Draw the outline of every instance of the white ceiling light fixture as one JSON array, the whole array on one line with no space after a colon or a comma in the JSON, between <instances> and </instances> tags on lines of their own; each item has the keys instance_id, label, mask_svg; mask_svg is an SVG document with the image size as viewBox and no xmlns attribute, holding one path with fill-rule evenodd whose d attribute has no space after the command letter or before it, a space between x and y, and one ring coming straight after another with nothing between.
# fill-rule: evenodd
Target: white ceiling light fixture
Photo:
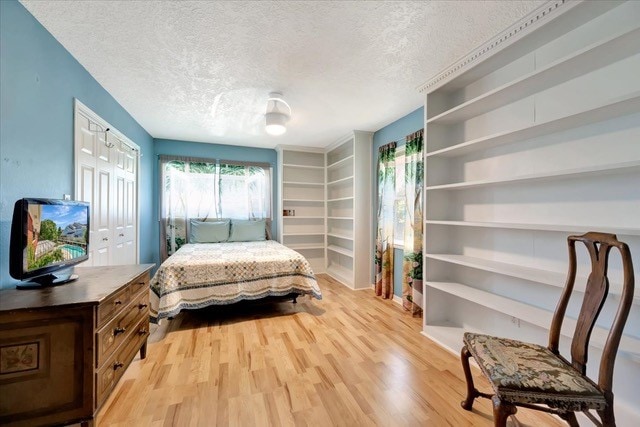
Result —
<instances>
[{"instance_id":1,"label":"white ceiling light fixture","mask_svg":"<svg viewBox=\"0 0 640 427\"><path fill-rule=\"evenodd\" d=\"M265 117L266 127L266 132L271 135L275 136L284 134L286 131L286 125L291 115L291 108L283 98L282 93L277 92L270 93L267 101L267 105Z\"/></svg>"}]
</instances>

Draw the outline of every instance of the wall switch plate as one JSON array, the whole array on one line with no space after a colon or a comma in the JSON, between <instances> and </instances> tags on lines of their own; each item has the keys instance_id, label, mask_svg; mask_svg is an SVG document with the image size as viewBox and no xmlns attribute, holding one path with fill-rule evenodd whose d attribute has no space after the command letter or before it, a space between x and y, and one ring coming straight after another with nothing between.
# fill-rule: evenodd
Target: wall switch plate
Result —
<instances>
[{"instance_id":1,"label":"wall switch plate","mask_svg":"<svg viewBox=\"0 0 640 427\"><path fill-rule=\"evenodd\" d=\"M63 200L71 200L71 196L68 194L64 194L63 196Z\"/></svg>"}]
</instances>

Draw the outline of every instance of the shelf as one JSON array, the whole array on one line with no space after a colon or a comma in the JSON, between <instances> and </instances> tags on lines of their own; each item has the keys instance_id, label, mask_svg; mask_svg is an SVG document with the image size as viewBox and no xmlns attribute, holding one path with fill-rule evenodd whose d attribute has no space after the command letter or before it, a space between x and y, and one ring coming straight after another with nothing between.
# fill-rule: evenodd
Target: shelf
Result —
<instances>
[{"instance_id":1,"label":"shelf","mask_svg":"<svg viewBox=\"0 0 640 427\"><path fill-rule=\"evenodd\" d=\"M327 166L327 169L331 169L339 166L344 163L345 163L350 160L353 160L354 156L353 154L352 154L331 164Z\"/></svg>"},{"instance_id":2,"label":"shelf","mask_svg":"<svg viewBox=\"0 0 640 427\"><path fill-rule=\"evenodd\" d=\"M567 275L563 273L523 266L507 263L462 255L448 254L425 254L426 259L433 259L480 270L490 272L543 284L560 288L564 288ZM584 277L576 277L574 287L574 291L585 292L585 286L588 279ZM614 283L610 288L611 295L619 296L623 285ZM634 296L634 303L640 304L640 295Z\"/></svg>"},{"instance_id":3,"label":"shelf","mask_svg":"<svg viewBox=\"0 0 640 427\"><path fill-rule=\"evenodd\" d=\"M353 271L339 265L330 263L326 269L326 273L335 279L348 286L351 287L353 279L352 280L353 275Z\"/></svg>"},{"instance_id":4,"label":"shelf","mask_svg":"<svg viewBox=\"0 0 640 427\"><path fill-rule=\"evenodd\" d=\"M595 108L568 116L524 127L514 130L498 133L458 144L428 153L426 157L452 157L517 141L529 139L586 125L626 115L640 112L640 93L636 92L628 96L609 101Z\"/></svg>"},{"instance_id":5,"label":"shelf","mask_svg":"<svg viewBox=\"0 0 640 427\"><path fill-rule=\"evenodd\" d=\"M340 238L342 239L349 240L353 240L353 237L345 235L342 235L334 233L327 233L327 236L332 237Z\"/></svg>"},{"instance_id":6,"label":"shelf","mask_svg":"<svg viewBox=\"0 0 640 427\"><path fill-rule=\"evenodd\" d=\"M438 324L430 324L424 325L422 335L423 335L432 340L447 350L458 356L463 345L463 338L464 332L471 331L469 330L455 325L449 322L438 322Z\"/></svg>"},{"instance_id":7,"label":"shelf","mask_svg":"<svg viewBox=\"0 0 640 427\"><path fill-rule=\"evenodd\" d=\"M632 55L640 50L640 29L635 29L624 33L615 35L604 40L586 47L566 57L525 75L518 79L497 88L437 115L427 120L426 124L435 123L452 123L466 120L532 95L544 89L552 87L620 60Z\"/></svg>"},{"instance_id":8,"label":"shelf","mask_svg":"<svg viewBox=\"0 0 640 427\"><path fill-rule=\"evenodd\" d=\"M332 181L327 183L328 187L330 185L333 185L348 181L349 180L353 180L354 176L352 175L338 180Z\"/></svg>"},{"instance_id":9,"label":"shelf","mask_svg":"<svg viewBox=\"0 0 640 427\"><path fill-rule=\"evenodd\" d=\"M282 198L283 202L304 202L323 203L324 205L324 200L312 199L292 199Z\"/></svg>"},{"instance_id":10,"label":"shelf","mask_svg":"<svg viewBox=\"0 0 640 427\"><path fill-rule=\"evenodd\" d=\"M284 162L283 167L297 168L310 169L324 169L324 166L311 166L298 164L285 163Z\"/></svg>"},{"instance_id":11,"label":"shelf","mask_svg":"<svg viewBox=\"0 0 640 427\"><path fill-rule=\"evenodd\" d=\"M324 219L324 216L302 216L290 215L284 216L283 214L282 218L285 219Z\"/></svg>"},{"instance_id":12,"label":"shelf","mask_svg":"<svg viewBox=\"0 0 640 427\"><path fill-rule=\"evenodd\" d=\"M313 250L324 249L324 245L312 244L285 244L288 248L296 250Z\"/></svg>"},{"instance_id":13,"label":"shelf","mask_svg":"<svg viewBox=\"0 0 640 427\"><path fill-rule=\"evenodd\" d=\"M440 190L449 190L466 189L493 185L536 181L552 180L558 178L570 178L589 175L602 175L620 173L636 170L640 170L640 161L636 160L634 161L622 162L618 163L603 165L590 166L560 171L530 174L499 179L494 179L462 182L424 187L427 191Z\"/></svg>"},{"instance_id":14,"label":"shelf","mask_svg":"<svg viewBox=\"0 0 640 427\"><path fill-rule=\"evenodd\" d=\"M347 249L334 245L330 245L326 247L328 250L353 258L354 255L352 250Z\"/></svg>"},{"instance_id":15,"label":"shelf","mask_svg":"<svg viewBox=\"0 0 640 427\"><path fill-rule=\"evenodd\" d=\"M484 228L513 229L543 231L555 231L568 232L585 233L591 231L595 231L623 235L640 235L640 229L636 228L629 228L602 226L561 225L557 224L535 224L513 223L482 222L466 221L450 221L426 220L424 224L433 225L460 226Z\"/></svg>"},{"instance_id":16,"label":"shelf","mask_svg":"<svg viewBox=\"0 0 640 427\"><path fill-rule=\"evenodd\" d=\"M450 282L426 282L426 286L453 295L457 297L519 319L548 330L551 324L553 313L543 309L462 284ZM619 351L640 355L640 339L623 334L620 344ZM600 348L604 347L609 331L599 326L594 326L591 336L591 345ZM571 339L576 328L577 320L565 316L561 334Z\"/></svg>"},{"instance_id":17,"label":"shelf","mask_svg":"<svg viewBox=\"0 0 640 427\"><path fill-rule=\"evenodd\" d=\"M326 234L322 232L318 232L320 233L283 233L283 237L292 236L323 236Z\"/></svg>"},{"instance_id":18,"label":"shelf","mask_svg":"<svg viewBox=\"0 0 640 427\"><path fill-rule=\"evenodd\" d=\"M346 197L331 199L327 199L327 202L335 202L348 200L352 200L355 198L352 196L348 197Z\"/></svg>"},{"instance_id":19,"label":"shelf","mask_svg":"<svg viewBox=\"0 0 640 427\"><path fill-rule=\"evenodd\" d=\"M424 281L422 334L456 355L460 355L465 331L526 340L545 345L556 305L566 286L568 265L566 236L593 231L614 234L633 248L640 243L640 222L636 218L640 192L640 83L640 21L634 18L640 11L640 2L583 2L557 1L552 8L545 4L435 76L420 89L424 96L424 155L423 240ZM590 332L589 355L593 365L600 364L612 323L622 299L623 269L619 251L611 250L608 296L596 326ZM577 272L561 331L561 346L565 357L570 357L571 340L582 322L578 320L592 266L584 245L577 248ZM640 292L631 297L631 312L621 338L617 360L628 384L639 383L640 349ZM618 408L630 425L638 425L638 414L630 410L638 399L634 389L625 387L616 394ZM327 214L351 215L350 205ZM329 226L344 226L339 221L327 222ZM551 253L543 247L553 244Z\"/></svg>"},{"instance_id":20,"label":"shelf","mask_svg":"<svg viewBox=\"0 0 640 427\"><path fill-rule=\"evenodd\" d=\"M282 184L285 185L307 186L323 186L326 184L322 183L300 182L288 181L287 181L283 181Z\"/></svg>"},{"instance_id":21,"label":"shelf","mask_svg":"<svg viewBox=\"0 0 640 427\"><path fill-rule=\"evenodd\" d=\"M335 220L353 220L353 217L327 217L328 219Z\"/></svg>"}]
</instances>

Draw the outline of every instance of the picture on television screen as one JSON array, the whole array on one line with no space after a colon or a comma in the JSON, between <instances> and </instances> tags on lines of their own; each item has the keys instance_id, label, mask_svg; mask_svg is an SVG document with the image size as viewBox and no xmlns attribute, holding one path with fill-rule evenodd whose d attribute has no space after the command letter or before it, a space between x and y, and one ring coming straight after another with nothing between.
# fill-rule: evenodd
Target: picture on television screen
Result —
<instances>
[{"instance_id":1,"label":"picture on television screen","mask_svg":"<svg viewBox=\"0 0 640 427\"><path fill-rule=\"evenodd\" d=\"M27 239L26 256L24 260L25 271L30 271L51 265L75 259L86 255L89 235L88 226L88 206L82 206L47 204L29 204L26 228Z\"/></svg>"}]
</instances>

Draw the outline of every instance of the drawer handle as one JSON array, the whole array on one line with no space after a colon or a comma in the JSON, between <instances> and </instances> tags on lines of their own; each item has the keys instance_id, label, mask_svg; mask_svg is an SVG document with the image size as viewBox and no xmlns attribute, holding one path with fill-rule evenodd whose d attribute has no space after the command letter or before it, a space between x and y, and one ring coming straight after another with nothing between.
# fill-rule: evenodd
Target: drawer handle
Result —
<instances>
[{"instance_id":1,"label":"drawer handle","mask_svg":"<svg viewBox=\"0 0 640 427\"><path fill-rule=\"evenodd\" d=\"M115 300L114 303L114 305L121 305L122 303L122 301L120 300Z\"/></svg>"},{"instance_id":2,"label":"drawer handle","mask_svg":"<svg viewBox=\"0 0 640 427\"><path fill-rule=\"evenodd\" d=\"M143 329L145 328L141 329L138 332L139 335L146 335L148 333L147 329Z\"/></svg>"},{"instance_id":3,"label":"drawer handle","mask_svg":"<svg viewBox=\"0 0 640 427\"><path fill-rule=\"evenodd\" d=\"M126 332L126 328L122 327L118 327L114 329L114 331L113 335L116 336L125 332Z\"/></svg>"},{"instance_id":4,"label":"drawer handle","mask_svg":"<svg viewBox=\"0 0 640 427\"><path fill-rule=\"evenodd\" d=\"M146 282L144 281L136 283L140 286L142 286L146 285Z\"/></svg>"},{"instance_id":5,"label":"drawer handle","mask_svg":"<svg viewBox=\"0 0 640 427\"><path fill-rule=\"evenodd\" d=\"M138 306L139 309L141 310L147 307L148 305L145 303L140 303Z\"/></svg>"},{"instance_id":6,"label":"drawer handle","mask_svg":"<svg viewBox=\"0 0 640 427\"><path fill-rule=\"evenodd\" d=\"M119 369L123 367L125 365L122 362L116 361L113 366L113 369L114 371Z\"/></svg>"}]
</instances>

